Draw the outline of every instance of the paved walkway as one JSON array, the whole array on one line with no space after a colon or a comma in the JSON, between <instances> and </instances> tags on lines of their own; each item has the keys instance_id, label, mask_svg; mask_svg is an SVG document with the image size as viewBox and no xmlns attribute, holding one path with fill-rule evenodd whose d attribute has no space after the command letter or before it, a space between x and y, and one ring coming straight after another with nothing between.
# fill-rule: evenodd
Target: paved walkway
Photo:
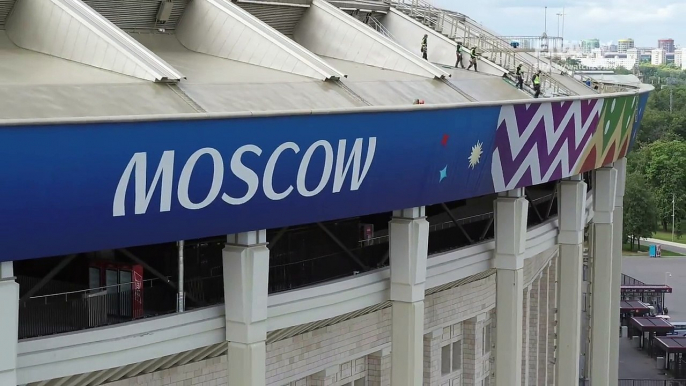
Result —
<instances>
[{"instance_id":1,"label":"paved walkway","mask_svg":"<svg viewBox=\"0 0 686 386\"><path fill-rule=\"evenodd\" d=\"M624 337L620 337L619 366L619 379L659 379L657 380L671 379L671 377L666 376L664 370L657 368L655 358L651 358L645 351L632 347L630 339Z\"/></svg>"}]
</instances>

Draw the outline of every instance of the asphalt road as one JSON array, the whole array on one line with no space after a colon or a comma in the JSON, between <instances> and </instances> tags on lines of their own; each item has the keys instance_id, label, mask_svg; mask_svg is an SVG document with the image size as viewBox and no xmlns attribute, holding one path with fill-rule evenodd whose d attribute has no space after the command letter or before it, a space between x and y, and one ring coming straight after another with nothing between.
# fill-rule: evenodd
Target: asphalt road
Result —
<instances>
[{"instance_id":1,"label":"asphalt road","mask_svg":"<svg viewBox=\"0 0 686 386\"><path fill-rule=\"evenodd\" d=\"M623 257L622 272L648 284L666 284L673 288L673 294L665 294L665 302L670 314L672 321L686 321L686 257L672 257L654 258L631 256ZM667 249L686 254L686 248L669 247L663 244L663 249Z\"/></svg>"}]
</instances>

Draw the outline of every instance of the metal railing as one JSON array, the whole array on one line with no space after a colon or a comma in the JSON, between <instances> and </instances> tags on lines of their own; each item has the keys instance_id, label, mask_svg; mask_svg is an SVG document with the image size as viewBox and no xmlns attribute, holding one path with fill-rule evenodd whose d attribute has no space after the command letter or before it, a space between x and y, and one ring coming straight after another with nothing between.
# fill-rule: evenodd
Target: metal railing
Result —
<instances>
[{"instance_id":1,"label":"metal railing","mask_svg":"<svg viewBox=\"0 0 686 386\"><path fill-rule=\"evenodd\" d=\"M174 313L177 309L177 290L160 279L144 280L142 288L136 289L134 283L129 283L32 297L19 303L19 339L64 333L122 323L144 318ZM296 237L285 239L279 243L282 247L272 250L269 274L269 293L275 293L304 287L356 274L368 269L380 268L388 265L389 239L387 235L365 240L358 240L357 222L336 225L342 233L353 236L342 240L350 249L344 250L332 243L311 243L313 236L326 241L326 236L311 230L300 231ZM430 233L428 251L429 255L452 250L493 238L493 210L476 215L463 217L454 221L445 221L430 225ZM210 305L224 303L224 277L220 275L190 279L184 282L187 310ZM555 194L549 194L530 201L529 227L541 222L555 215L550 204L547 215L540 216L534 207L555 199ZM176 278L167 278L174 282Z\"/></svg>"},{"instance_id":2,"label":"metal railing","mask_svg":"<svg viewBox=\"0 0 686 386\"><path fill-rule=\"evenodd\" d=\"M622 274L622 284L620 285L633 286L639 286L646 285L645 283L628 275Z\"/></svg>"},{"instance_id":3,"label":"metal railing","mask_svg":"<svg viewBox=\"0 0 686 386\"><path fill-rule=\"evenodd\" d=\"M396 41L396 40L387 28L374 17L370 16L368 20L367 26L368 25L384 36L394 41Z\"/></svg>"},{"instance_id":4,"label":"metal railing","mask_svg":"<svg viewBox=\"0 0 686 386\"><path fill-rule=\"evenodd\" d=\"M122 323L144 318L172 313L176 312L177 298L177 291L160 280L146 280L146 286L136 290L131 283L72 292L38 296L19 302L19 319L18 338L22 339L70 332ZM224 299L223 276L200 278L185 281L187 299L187 309L222 303Z\"/></svg>"},{"instance_id":5,"label":"metal railing","mask_svg":"<svg viewBox=\"0 0 686 386\"><path fill-rule=\"evenodd\" d=\"M468 47L477 47L478 51L492 54L488 59L501 66L511 73L515 71L518 64L522 64L526 83L530 83L534 73L541 69L541 64L534 64L525 59L522 55L517 56L518 50L511 46L506 37L498 36L483 29L464 15L458 13L437 8L425 0L386 0L386 3L411 17L418 19L424 24L429 27L453 40L459 40ZM542 91L544 96L570 96L576 94L546 73L542 73ZM547 41L557 41L558 37L549 37Z\"/></svg>"},{"instance_id":6,"label":"metal railing","mask_svg":"<svg viewBox=\"0 0 686 386\"><path fill-rule=\"evenodd\" d=\"M661 380L651 379L618 379L618 386L686 386L686 380L682 379ZM590 380L580 380L579 383L580 386L592 386Z\"/></svg>"}]
</instances>

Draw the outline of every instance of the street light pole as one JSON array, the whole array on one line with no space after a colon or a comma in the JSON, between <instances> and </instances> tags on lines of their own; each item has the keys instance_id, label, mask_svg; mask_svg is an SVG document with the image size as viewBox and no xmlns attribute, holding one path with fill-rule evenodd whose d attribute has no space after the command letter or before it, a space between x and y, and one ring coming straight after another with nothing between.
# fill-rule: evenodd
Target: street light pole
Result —
<instances>
[{"instance_id":1,"label":"street light pole","mask_svg":"<svg viewBox=\"0 0 686 386\"><path fill-rule=\"evenodd\" d=\"M673 198L672 202L673 206L672 211L672 242L674 242L675 224L675 195L673 192Z\"/></svg>"},{"instance_id":2,"label":"street light pole","mask_svg":"<svg viewBox=\"0 0 686 386\"><path fill-rule=\"evenodd\" d=\"M564 52L564 31L565 21L565 17L564 6L562 9L562 28L561 32L562 44L562 49Z\"/></svg>"},{"instance_id":3,"label":"street light pole","mask_svg":"<svg viewBox=\"0 0 686 386\"><path fill-rule=\"evenodd\" d=\"M670 277L673 275L669 272L665 272L664 285L667 286L668 284L668 277ZM664 310L666 309L666 296L663 292L663 300L662 304L663 314L666 314Z\"/></svg>"}]
</instances>

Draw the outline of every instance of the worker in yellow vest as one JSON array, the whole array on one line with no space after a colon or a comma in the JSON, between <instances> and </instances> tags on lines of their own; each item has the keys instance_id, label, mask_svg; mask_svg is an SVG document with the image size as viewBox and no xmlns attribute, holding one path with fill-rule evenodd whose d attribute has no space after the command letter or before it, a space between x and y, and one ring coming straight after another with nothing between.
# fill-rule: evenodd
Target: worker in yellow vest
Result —
<instances>
[{"instance_id":1,"label":"worker in yellow vest","mask_svg":"<svg viewBox=\"0 0 686 386\"><path fill-rule=\"evenodd\" d=\"M540 70L534 75L533 80L533 87L535 91L534 98L538 98L541 92L541 70Z\"/></svg>"},{"instance_id":2,"label":"worker in yellow vest","mask_svg":"<svg viewBox=\"0 0 686 386\"><path fill-rule=\"evenodd\" d=\"M428 36L429 35L425 34L422 39L421 46L421 51L423 59L427 60L428 62L428 44L427 39L428 41Z\"/></svg>"}]
</instances>

